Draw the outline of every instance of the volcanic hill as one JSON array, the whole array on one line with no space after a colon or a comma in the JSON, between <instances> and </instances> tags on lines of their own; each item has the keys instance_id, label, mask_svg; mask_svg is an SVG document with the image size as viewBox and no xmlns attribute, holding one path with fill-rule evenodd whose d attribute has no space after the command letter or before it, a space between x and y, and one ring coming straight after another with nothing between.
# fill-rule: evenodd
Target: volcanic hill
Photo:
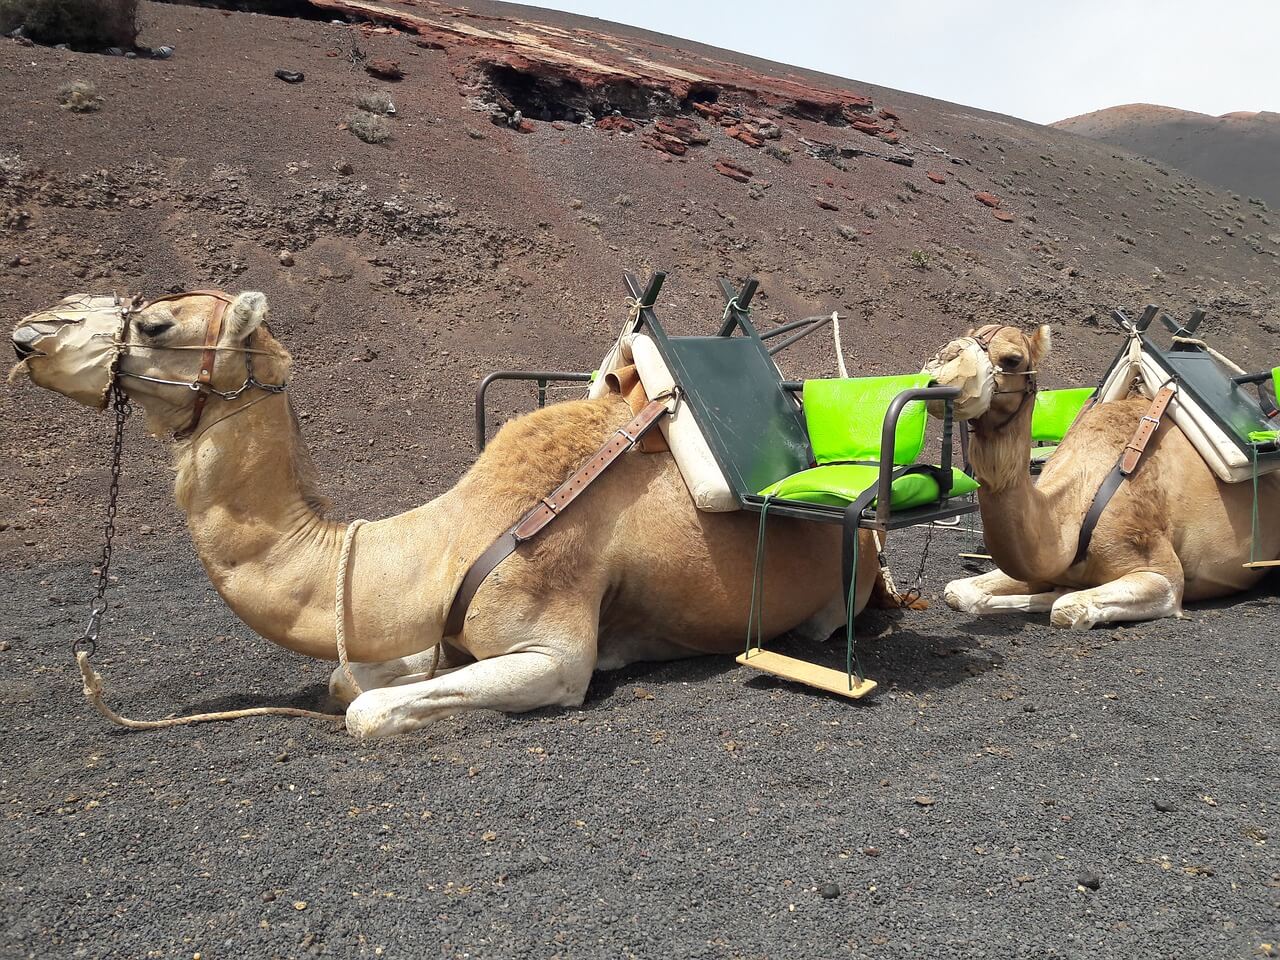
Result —
<instances>
[{"instance_id":1,"label":"volcanic hill","mask_svg":"<svg viewBox=\"0 0 1280 960\"><path fill-rule=\"evenodd\" d=\"M1051 322L1056 336L1043 383L1092 382L1117 345L1107 311L1157 302L1182 315L1202 305L1211 317L1202 329L1227 353L1269 362L1280 323L1277 214L1174 169L1050 127L569 15L507 5L318 0L295 18L144 2L142 43L175 47L171 59L131 59L0 42L4 123L0 128L0 295L11 320L78 290L159 293L198 286L265 290L275 331L295 355L294 398L327 488L345 515L379 516L410 507L448 486L472 459L471 397L480 376L499 367L591 369L626 315L620 271L670 270L658 311L676 331L707 330L722 314L715 277L761 277L756 313L761 326L839 309L850 369L871 374L915 370L944 340L980 321ZM3 392L4 484L15 496L0 538L0 555L26 564L66 557L67 538L103 491L106 420L21 383ZM157 448L137 443L127 461L123 514L166 536L180 529ZM385 143L358 140L356 97L382 89L394 105ZM829 375L835 368L829 341L816 337L782 360L788 375ZM72 79L93 82L102 104L92 113L59 109L58 89ZM499 417L528 406L529 397L511 388L493 399ZM276 70L304 73L301 83L277 79Z\"/></svg>"},{"instance_id":2,"label":"volcanic hill","mask_svg":"<svg viewBox=\"0 0 1280 960\"><path fill-rule=\"evenodd\" d=\"M1152 104L1129 104L1109 108L1058 121L1051 126L1158 160L1248 198L1257 198L1274 207L1280 205L1280 113L1268 111L1227 113L1219 117Z\"/></svg>"}]
</instances>

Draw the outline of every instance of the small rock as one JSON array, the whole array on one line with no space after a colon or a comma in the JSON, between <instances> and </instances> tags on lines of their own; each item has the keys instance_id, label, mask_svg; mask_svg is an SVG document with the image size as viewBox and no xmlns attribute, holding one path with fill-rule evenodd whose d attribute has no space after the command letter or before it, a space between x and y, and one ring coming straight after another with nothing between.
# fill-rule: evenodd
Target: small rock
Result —
<instances>
[{"instance_id":1,"label":"small rock","mask_svg":"<svg viewBox=\"0 0 1280 960\"><path fill-rule=\"evenodd\" d=\"M266 890L261 895L261 900L264 902L273 902L277 897L276 891Z\"/></svg>"},{"instance_id":2,"label":"small rock","mask_svg":"<svg viewBox=\"0 0 1280 960\"><path fill-rule=\"evenodd\" d=\"M937 184L943 184L947 183L947 179L944 174L935 172L927 172L926 175L929 180Z\"/></svg>"},{"instance_id":3,"label":"small rock","mask_svg":"<svg viewBox=\"0 0 1280 960\"><path fill-rule=\"evenodd\" d=\"M646 689L642 687L636 687L633 692L634 698L642 700L653 700L655 696Z\"/></svg>"},{"instance_id":4,"label":"small rock","mask_svg":"<svg viewBox=\"0 0 1280 960\"><path fill-rule=\"evenodd\" d=\"M390 81L397 81L403 78L404 73L398 61L382 58L369 60L365 65L366 72L378 78Z\"/></svg>"},{"instance_id":5,"label":"small rock","mask_svg":"<svg viewBox=\"0 0 1280 960\"><path fill-rule=\"evenodd\" d=\"M865 856L872 857L876 857L880 856L881 852L879 848L872 846L863 848L862 852Z\"/></svg>"},{"instance_id":6,"label":"small rock","mask_svg":"<svg viewBox=\"0 0 1280 960\"><path fill-rule=\"evenodd\" d=\"M278 259L281 266L290 267L295 264L295 259L291 251L282 248L278 253Z\"/></svg>"},{"instance_id":7,"label":"small rock","mask_svg":"<svg viewBox=\"0 0 1280 960\"><path fill-rule=\"evenodd\" d=\"M998 209L994 209L993 214L994 218L1002 222L1011 222L1014 220L1014 216L1010 213L1004 210Z\"/></svg>"},{"instance_id":8,"label":"small rock","mask_svg":"<svg viewBox=\"0 0 1280 960\"><path fill-rule=\"evenodd\" d=\"M9 651L12 647L10 641L5 640L0 642L0 652L5 652Z\"/></svg>"},{"instance_id":9,"label":"small rock","mask_svg":"<svg viewBox=\"0 0 1280 960\"><path fill-rule=\"evenodd\" d=\"M925 795L919 795L913 798L913 799L916 804L923 807L928 807L934 805L935 801L935 798Z\"/></svg>"},{"instance_id":10,"label":"small rock","mask_svg":"<svg viewBox=\"0 0 1280 960\"><path fill-rule=\"evenodd\" d=\"M823 209L833 211L838 211L839 209L838 205L830 201L820 197L815 199L818 206Z\"/></svg>"},{"instance_id":11,"label":"small rock","mask_svg":"<svg viewBox=\"0 0 1280 960\"><path fill-rule=\"evenodd\" d=\"M275 77L287 83L294 84L301 83L305 78L304 73L297 71L293 71L282 69L277 69L274 73Z\"/></svg>"},{"instance_id":12,"label":"small rock","mask_svg":"<svg viewBox=\"0 0 1280 960\"><path fill-rule=\"evenodd\" d=\"M849 225L843 224L837 224L835 229L838 235L847 240L851 241L855 241L859 239L859 233L857 229Z\"/></svg>"},{"instance_id":13,"label":"small rock","mask_svg":"<svg viewBox=\"0 0 1280 960\"><path fill-rule=\"evenodd\" d=\"M349 162L344 160L340 160L334 163L333 168L335 172L342 176L349 176L353 171L353 165Z\"/></svg>"},{"instance_id":14,"label":"small rock","mask_svg":"<svg viewBox=\"0 0 1280 960\"><path fill-rule=\"evenodd\" d=\"M1177 812L1178 808L1171 800L1163 799L1157 799L1153 801L1154 809L1160 812Z\"/></svg>"},{"instance_id":15,"label":"small rock","mask_svg":"<svg viewBox=\"0 0 1280 960\"><path fill-rule=\"evenodd\" d=\"M148 524L142 524L139 528L139 533L142 535L150 535L154 533L154 527Z\"/></svg>"},{"instance_id":16,"label":"small rock","mask_svg":"<svg viewBox=\"0 0 1280 960\"><path fill-rule=\"evenodd\" d=\"M819 890L820 895L825 899L834 899L840 896L841 892L839 885L832 882L827 882L822 885Z\"/></svg>"},{"instance_id":17,"label":"small rock","mask_svg":"<svg viewBox=\"0 0 1280 960\"><path fill-rule=\"evenodd\" d=\"M303 911L307 909L308 903L305 901L298 900L300 901L294 901L293 904L294 909L298 911Z\"/></svg>"},{"instance_id":18,"label":"small rock","mask_svg":"<svg viewBox=\"0 0 1280 960\"><path fill-rule=\"evenodd\" d=\"M1085 889L1095 891L1101 888L1102 881L1099 875L1091 871L1083 871L1077 878L1078 886Z\"/></svg>"},{"instance_id":19,"label":"small rock","mask_svg":"<svg viewBox=\"0 0 1280 960\"><path fill-rule=\"evenodd\" d=\"M1002 201L994 195L985 191L975 192L975 199L980 203L986 206L994 208L999 207Z\"/></svg>"}]
</instances>

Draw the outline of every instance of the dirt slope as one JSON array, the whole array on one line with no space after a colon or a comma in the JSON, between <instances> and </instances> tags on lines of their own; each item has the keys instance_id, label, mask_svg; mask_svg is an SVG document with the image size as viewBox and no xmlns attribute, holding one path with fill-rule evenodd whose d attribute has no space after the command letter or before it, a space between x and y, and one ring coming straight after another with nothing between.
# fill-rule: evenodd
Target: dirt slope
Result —
<instances>
[{"instance_id":1,"label":"dirt slope","mask_svg":"<svg viewBox=\"0 0 1280 960\"><path fill-rule=\"evenodd\" d=\"M1132 104L1113 107L1056 122L1051 126L1159 160L1246 197L1257 198L1274 207L1280 206L1280 113L1270 111L1229 113L1217 117L1168 107L1145 104Z\"/></svg>"},{"instance_id":2,"label":"dirt slope","mask_svg":"<svg viewBox=\"0 0 1280 960\"><path fill-rule=\"evenodd\" d=\"M759 273L765 285L757 313L764 324L837 308L851 316L845 339L855 368L875 373L915 369L942 339L978 320L1047 320L1058 328L1048 381L1090 378L1115 347L1104 312L1156 300L1179 312L1204 304L1224 348L1247 356L1274 338L1280 293L1274 282L1280 230L1274 216L1178 173L1049 128L867 85L853 84L632 32L547 13L546 23L513 21L509 6L475 15L429 6L448 28L420 22L410 31L146 4L143 43L175 45L172 60L135 60L0 43L5 123L0 129L0 302L11 319L73 290L162 291L210 284L267 291L276 327L297 358L296 393L307 431L341 513L377 515L409 507L454 479L471 458L470 395L482 372L504 366L590 367L623 317L622 268L671 270L664 313L678 329L703 329L721 310L713 278ZM2 481L17 494L0 553L26 563L53 554L101 489L99 419L26 387L4 391ZM132 469L125 506L161 532L176 527L156 449L140 446L146 468ZM357 93L386 87L398 108L386 145L364 144L344 128ZM105 102L96 114L59 110L56 89L70 78L92 80ZM796 374L833 371L829 348L816 343L789 361ZM371 79L365 59L398 60L405 78L393 85ZM272 76L279 67L305 72L297 86ZM1000 199L996 210L974 199L982 191ZM566 66L561 46L580 53Z\"/></svg>"}]
</instances>

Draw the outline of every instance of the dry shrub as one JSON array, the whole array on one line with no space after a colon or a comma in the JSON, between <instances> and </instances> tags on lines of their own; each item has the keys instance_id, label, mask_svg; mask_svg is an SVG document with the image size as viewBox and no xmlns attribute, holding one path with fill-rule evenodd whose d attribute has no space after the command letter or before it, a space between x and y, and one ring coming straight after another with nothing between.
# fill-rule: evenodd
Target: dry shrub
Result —
<instances>
[{"instance_id":1,"label":"dry shrub","mask_svg":"<svg viewBox=\"0 0 1280 960\"><path fill-rule=\"evenodd\" d=\"M134 48L137 36L137 0L0 0L0 30L6 33L21 25L27 37L39 43L51 45L64 43L75 49L98 50L108 47Z\"/></svg>"},{"instance_id":2,"label":"dry shrub","mask_svg":"<svg viewBox=\"0 0 1280 960\"><path fill-rule=\"evenodd\" d=\"M391 129L390 124L383 116L367 112L359 111L351 115L347 122L348 129L356 136L364 142L372 144L383 144L391 138Z\"/></svg>"},{"instance_id":3,"label":"dry shrub","mask_svg":"<svg viewBox=\"0 0 1280 960\"><path fill-rule=\"evenodd\" d=\"M394 114L393 102L388 94L382 91L369 91L360 94L356 97L355 104L359 110L372 114L383 116Z\"/></svg>"},{"instance_id":4,"label":"dry shrub","mask_svg":"<svg viewBox=\"0 0 1280 960\"><path fill-rule=\"evenodd\" d=\"M59 105L64 109L79 113L85 113L97 111L103 102L103 98L97 95L96 88L93 83L85 81L72 81L59 88L58 94Z\"/></svg>"}]
</instances>

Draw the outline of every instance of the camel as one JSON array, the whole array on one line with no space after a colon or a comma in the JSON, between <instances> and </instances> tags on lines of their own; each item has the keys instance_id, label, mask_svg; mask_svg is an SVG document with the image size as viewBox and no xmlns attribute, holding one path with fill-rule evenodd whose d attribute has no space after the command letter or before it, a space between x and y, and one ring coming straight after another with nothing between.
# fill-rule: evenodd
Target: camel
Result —
<instances>
[{"instance_id":1,"label":"camel","mask_svg":"<svg viewBox=\"0 0 1280 960\"><path fill-rule=\"evenodd\" d=\"M943 597L953 609L972 614L1049 611L1053 626L1087 629L1101 623L1181 617L1183 602L1221 598L1250 588L1264 573L1241 565L1250 559L1252 494L1251 484L1220 482L1176 425L1166 416L1150 444L1139 469L1121 486L1101 516L1085 557L1075 562L1082 523L1094 496L1152 403L1137 395L1087 408L1034 483L1028 469L1036 372L1049 353L1051 336L1047 325L1029 332L992 323L947 344L925 368L940 384L959 387L965 400L957 404L955 416L972 424L970 452L987 546L998 569L982 575L951 581ZM1259 478L1259 509L1264 517L1280 513L1280 473ZM1280 523L1263 523L1258 554L1269 559L1280 555Z\"/></svg>"},{"instance_id":2,"label":"camel","mask_svg":"<svg viewBox=\"0 0 1280 960\"><path fill-rule=\"evenodd\" d=\"M616 395L559 403L509 421L452 489L420 507L361 527L351 544L343 629L359 696L339 667L329 683L351 733L363 737L403 733L464 710L514 711L582 704L593 670L617 669L631 663L738 651L746 638L758 519L745 512L707 513L696 510L670 454L628 453L538 538L522 545L492 573L475 594L460 633L443 637L446 614L468 566L490 543L598 449L631 415L626 402ZM248 291L226 298L216 362L206 404L190 436L174 442L175 492L201 562L220 595L244 623L263 637L305 656L336 660L335 585L346 524L328 519L288 393L254 388L232 395L251 372L255 384L286 384L291 357L263 324L269 308L264 294ZM195 292L154 302L134 311L86 310L73 322L49 321L59 308L27 318L12 335L21 364L34 382L91 405L103 405L112 381L145 411L148 431L158 437L190 428L200 352L219 297ZM845 623L838 528L775 517L767 542L763 634L767 639L791 630L824 640ZM871 539L862 546L855 610L863 610L878 574ZM117 359L103 348L114 340L123 347ZM427 671L435 653L443 654L433 675Z\"/></svg>"}]
</instances>

